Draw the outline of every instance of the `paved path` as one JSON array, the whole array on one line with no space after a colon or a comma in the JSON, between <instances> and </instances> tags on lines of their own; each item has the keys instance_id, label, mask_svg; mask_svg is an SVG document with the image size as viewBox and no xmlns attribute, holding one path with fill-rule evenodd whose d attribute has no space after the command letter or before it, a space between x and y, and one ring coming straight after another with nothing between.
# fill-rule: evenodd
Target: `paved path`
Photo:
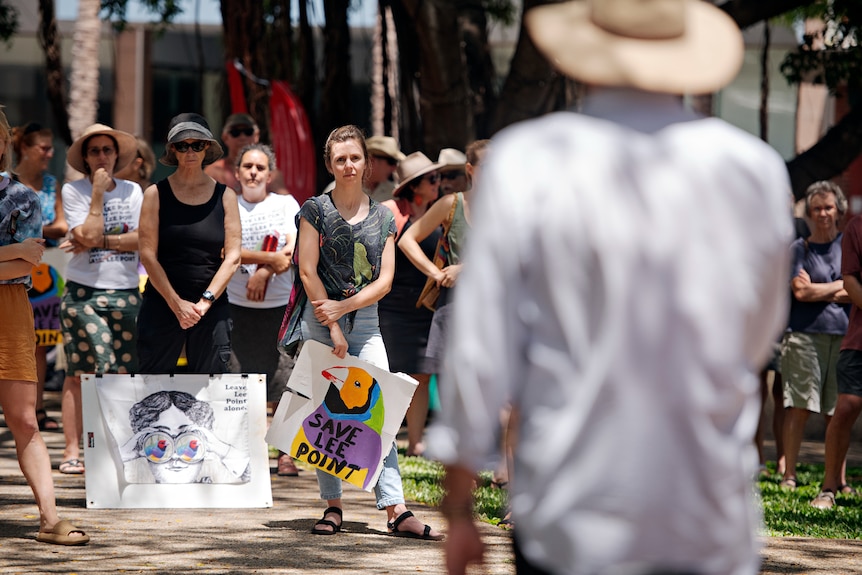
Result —
<instances>
[{"instance_id":1,"label":"paved path","mask_svg":"<svg viewBox=\"0 0 862 575\"><path fill-rule=\"evenodd\" d=\"M304 471L296 478L283 478L272 474L273 509L205 509L87 510L84 501L84 477L54 474L61 515L87 530L93 538L90 545L80 548L51 546L35 542L37 518L32 496L18 468L11 436L7 428L0 428L0 574L190 573L194 574L273 573L354 573L359 575L388 574L444 573L442 547L439 543L385 537L385 514L374 509L373 495L346 485L344 533L331 537L313 536L308 532L326 505L318 499L314 472ZM770 538L765 541L763 574L845 575L862 572L862 542L782 538ZM509 531L481 524L488 546L487 565L476 574L507 575L514 574ZM62 433L44 433L55 469L59 463L63 444ZM410 506L424 522L443 527L443 520L438 511L416 504ZM49 394L48 412L59 419L57 394ZM862 452L855 450L852 464L862 466ZM816 455L817 445L806 445L813 459Z\"/></svg>"}]
</instances>

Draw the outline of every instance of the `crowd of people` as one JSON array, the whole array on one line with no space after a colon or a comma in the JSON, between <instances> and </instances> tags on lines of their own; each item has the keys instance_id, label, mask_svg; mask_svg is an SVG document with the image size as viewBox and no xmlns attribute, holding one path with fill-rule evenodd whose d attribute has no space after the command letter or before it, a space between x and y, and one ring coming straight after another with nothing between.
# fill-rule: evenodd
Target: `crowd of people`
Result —
<instances>
[{"instance_id":1,"label":"crowd of people","mask_svg":"<svg viewBox=\"0 0 862 575\"><path fill-rule=\"evenodd\" d=\"M856 496L844 470L851 429L862 409L862 215L844 223L849 204L839 185L823 181L810 185L804 199L805 232L792 239L788 176L782 159L762 141L685 108L681 94L715 91L732 79L742 62L739 27L710 3L687 1L586 0L531 8L525 23L539 50L564 73L588 85L582 113L564 112L509 128L497 138L440 150L436 162L420 150L405 155L391 136L367 137L353 124L334 129L322 149L332 184L300 206L284 187L272 148L259 142L260 129L247 113L229 116L218 139L200 114L182 113L170 120L162 163L174 171L151 184L155 157L145 141L100 123L87 127L66 152L67 163L84 177L59 185L46 169L53 152L51 132L34 123L12 129L0 111L0 171L16 166L0 180L0 310L8 327L0 333L0 403L40 514L39 542L86 545L89 535L57 515L48 451L39 433L61 428L43 409L46 350L35 347L34 316L26 291L47 248L70 253L58 316L67 373L62 395L63 473L83 473L80 375L88 373L170 373L183 357L191 373L257 372L266 374L268 407L274 410L293 367L291 358L307 340L327 344L336 358L355 356L385 370L410 374L418 384L406 416L408 456L432 456L446 465L447 569L457 575L482 558L482 543L473 521L472 491L479 470L496 468L495 484L513 484L510 499L517 572L522 573L755 574L757 512L751 497L755 444L763 448L757 408L767 397L764 372L774 370L780 486L793 490L805 424L812 412L827 420L825 477L813 507L832 508L838 496ZM422 522L406 506L395 442L372 489L391 536L443 541L444 532ZM326 508L310 533L332 537L341 531L344 518L341 478L317 469L317 483ZM426 432L432 377L439 378L443 407L439 422ZM299 474L289 454L279 453L277 474Z\"/></svg>"},{"instance_id":2,"label":"crowd of people","mask_svg":"<svg viewBox=\"0 0 862 575\"><path fill-rule=\"evenodd\" d=\"M274 412L292 370L292 355L280 351L277 336L283 320L296 326L297 341L312 339L332 345L335 356L355 355L386 369L412 374L419 383L416 399L407 415L411 455L421 455L429 404L429 379L440 368L429 348L429 336L447 303L460 266L459 255L469 223L467 185L486 141L477 147L472 164L456 149L443 150L437 163L420 152L405 156L392 137L366 138L359 128L347 125L332 132L325 146L325 163L334 180L328 191L300 205L283 187L272 148L258 142L259 128L247 113L227 118L219 142L203 116L187 112L171 119L161 164L175 169L169 176L151 184L156 157L145 140L99 123L86 128L67 150L67 163L84 176L61 185L46 171L53 152L53 134L35 123L4 131L4 162L11 160L13 147L18 162L4 181L30 218L0 253L5 281L15 290L6 306L30 312L29 333L34 332L32 312L19 302L46 247L67 254L61 269L66 281L56 321L63 335L66 376L61 397L62 424L47 415L42 402L42 388L24 382L44 382L47 345L30 348L26 329L19 330L15 344L27 349L32 361L3 373L1 379L19 382L20 394L1 402L19 448L21 463L42 511L40 539L62 544L86 544L87 534L56 517L47 451L33 430L63 431L65 443L59 472L84 474L81 375L89 373L172 373L182 363L190 373L260 372L267 375L267 409ZM387 512L387 531L396 536L441 541L443 534L420 521L405 505L396 450L393 442L374 490L378 508ZM321 497L328 507L311 532L324 535L339 533L342 520L341 479L318 471ZM410 246L396 246L413 227L410 240L429 264L443 243L450 254L445 266L418 264ZM278 475L297 475L299 471L288 453L279 453ZM439 301L416 305L428 282L441 286ZM295 285L305 294L299 305L289 306ZM444 173L448 175L450 194L440 192ZM14 401L34 404L22 410ZM354 267L371 271L353 274Z\"/></svg>"}]
</instances>

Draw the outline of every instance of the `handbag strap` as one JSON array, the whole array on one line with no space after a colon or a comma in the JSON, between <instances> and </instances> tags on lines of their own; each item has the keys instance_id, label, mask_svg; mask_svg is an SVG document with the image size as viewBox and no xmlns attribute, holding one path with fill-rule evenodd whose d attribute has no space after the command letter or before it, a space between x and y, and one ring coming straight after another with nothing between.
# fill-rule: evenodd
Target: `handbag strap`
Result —
<instances>
[{"instance_id":1,"label":"handbag strap","mask_svg":"<svg viewBox=\"0 0 862 575\"><path fill-rule=\"evenodd\" d=\"M450 229L453 222L456 209L458 204L461 199L461 192L457 192L456 194L449 213L446 219L443 224L443 231L444 235L448 235Z\"/></svg>"}]
</instances>

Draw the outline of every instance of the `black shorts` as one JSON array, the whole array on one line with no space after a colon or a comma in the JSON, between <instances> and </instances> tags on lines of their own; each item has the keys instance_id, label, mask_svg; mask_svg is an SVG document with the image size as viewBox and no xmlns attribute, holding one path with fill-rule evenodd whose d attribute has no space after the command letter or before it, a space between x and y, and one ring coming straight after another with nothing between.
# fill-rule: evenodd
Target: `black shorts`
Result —
<instances>
[{"instance_id":1,"label":"black shorts","mask_svg":"<svg viewBox=\"0 0 862 575\"><path fill-rule=\"evenodd\" d=\"M862 351L858 350L841 350L839 356L836 368L837 384L839 394L849 394L862 397Z\"/></svg>"}]
</instances>

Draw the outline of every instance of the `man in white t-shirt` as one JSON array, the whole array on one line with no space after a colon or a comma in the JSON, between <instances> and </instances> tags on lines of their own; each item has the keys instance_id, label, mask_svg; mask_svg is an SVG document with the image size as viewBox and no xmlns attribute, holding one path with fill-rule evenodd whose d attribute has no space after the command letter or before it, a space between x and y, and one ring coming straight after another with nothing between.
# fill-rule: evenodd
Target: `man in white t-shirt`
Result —
<instances>
[{"instance_id":1,"label":"man in white t-shirt","mask_svg":"<svg viewBox=\"0 0 862 575\"><path fill-rule=\"evenodd\" d=\"M440 510L448 517L447 564L450 574L462 574L468 563L481 560L482 545L472 518L471 488L475 472L494 466L501 406L510 400L521 415L510 491L518 574L650 574L753 575L758 572L757 514L751 482L758 464L752 441L759 413L757 373L786 321L788 262L786 247L793 233L787 201L791 190L783 160L769 145L717 119L700 117L685 108L681 95L713 92L732 80L742 64L743 42L739 28L724 12L702 0L582 0L541 6L526 12L525 23L538 49L563 72L591 86L581 114L561 112L513 126L495 137L484 165L465 259L470 262L459 279L442 399L442 423L428 435L428 451L447 465L446 496Z\"/></svg>"}]
</instances>

